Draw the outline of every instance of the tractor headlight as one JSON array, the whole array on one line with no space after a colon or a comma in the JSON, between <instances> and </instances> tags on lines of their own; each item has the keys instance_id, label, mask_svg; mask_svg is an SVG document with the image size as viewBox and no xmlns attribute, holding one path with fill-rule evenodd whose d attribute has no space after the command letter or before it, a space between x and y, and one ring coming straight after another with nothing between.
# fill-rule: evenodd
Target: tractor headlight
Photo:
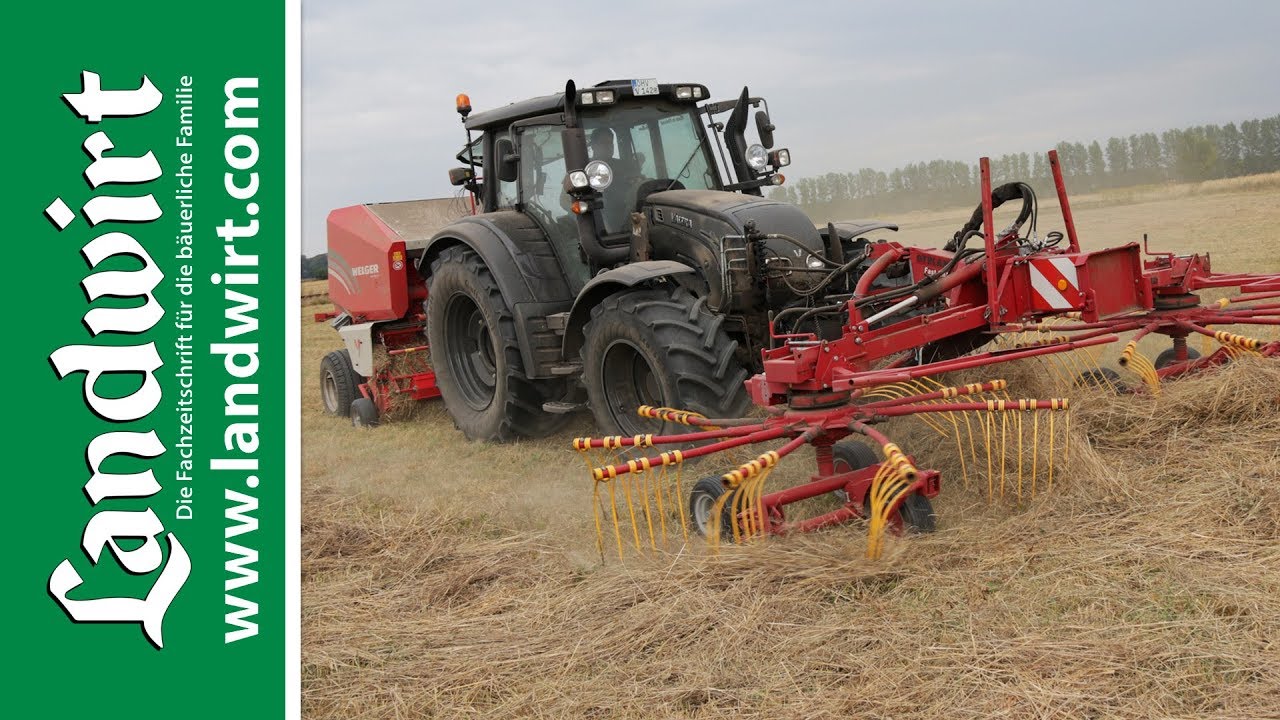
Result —
<instances>
[{"instance_id":1,"label":"tractor headlight","mask_svg":"<svg viewBox=\"0 0 1280 720\"><path fill-rule=\"evenodd\" d=\"M587 178L589 186L596 190L603 190L610 186L613 178L612 170L608 164L602 161L596 160L591 162L585 167L584 172Z\"/></svg>"},{"instance_id":2,"label":"tractor headlight","mask_svg":"<svg viewBox=\"0 0 1280 720\"><path fill-rule=\"evenodd\" d=\"M812 255L808 255L806 265L811 269L820 269L824 267L824 263L819 257Z\"/></svg>"},{"instance_id":3,"label":"tractor headlight","mask_svg":"<svg viewBox=\"0 0 1280 720\"><path fill-rule=\"evenodd\" d=\"M589 186L589 182L587 174L583 171L580 170L569 173L569 183L572 188L577 189L583 189Z\"/></svg>"},{"instance_id":4,"label":"tractor headlight","mask_svg":"<svg viewBox=\"0 0 1280 720\"><path fill-rule=\"evenodd\" d=\"M780 149L770 153L770 163L776 168L780 168L789 165L791 161L789 149Z\"/></svg>"},{"instance_id":5,"label":"tractor headlight","mask_svg":"<svg viewBox=\"0 0 1280 720\"><path fill-rule=\"evenodd\" d=\"M760 171L764 169L768 163L768 154L765 148L759 144L753 144L746 149L746 161L749 167L756 171Z\"/></svg>"}]
</instances>

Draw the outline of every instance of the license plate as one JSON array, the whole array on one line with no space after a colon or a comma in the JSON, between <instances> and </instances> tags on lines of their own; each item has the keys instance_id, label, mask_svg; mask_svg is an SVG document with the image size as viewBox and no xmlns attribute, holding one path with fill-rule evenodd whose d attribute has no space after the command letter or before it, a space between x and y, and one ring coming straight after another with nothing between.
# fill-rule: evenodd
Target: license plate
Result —
<instances>
[{"instance_id":1,"label":"license plate","mask_svg":"<svg viewBox=\"0 0 1280 720\"><path fill-rule=\"evenodd\" d=\"M659 86L656 79L638 79L632 81L633 95L638 96L656 95L659 94Z\"/></svg>"}]
</instances>

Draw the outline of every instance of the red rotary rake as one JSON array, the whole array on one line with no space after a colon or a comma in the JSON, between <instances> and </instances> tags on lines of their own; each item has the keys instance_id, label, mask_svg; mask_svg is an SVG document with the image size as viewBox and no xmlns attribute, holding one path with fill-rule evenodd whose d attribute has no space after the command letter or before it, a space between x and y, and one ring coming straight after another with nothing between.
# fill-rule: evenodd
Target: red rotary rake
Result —
<instances>
[{"instance_id":1,"label":"red rotary rake","mask_svg":"<svg viewBox=\"0 0 1280 720\"><path fill-rule=\"evenodd\" d=\"M866 516L870 522L869 558L879 558L885 530L933 529L931 498L940 493L940 473L920 467L874 426L895 417L914 416L957 444L964 475L985 469L990 497L1052 487L1055 458L1069 451L1069 404L1066 398L1014 399L1006 393L1003 379L947 387L935 376L1028 358L1050 359L1081 382L1121 387L1119 374L1097 368L1096 346L1121 340L1119 334L1132 332L1119 361L1142 381L1135 392L1159 393L1161 380L1219 365L1243 354L1278 357L1280 344L1213 329L1221 325L1280 325L1280 276L1212 273L1208 255L1157 254L1143 262L1137 243L1096 251L1081 251L1056 154L1048 153L1067 235L1052 231L1042 241L1035 236L1034 195L1022 182L991 189L988 159L980 160L982 203L945 249L921 249L884 241L867 246L870 265L849 297L834 305L783 310L771 319L773 347L763 350L763 372L746 381L751 399L766 412L763 417L711 419L669 408L639 407L638 413L670 427L688 425L691 432L575 439L574 448L587 457L595 489L597 536L602 554L610 534L620 556L626 546L656 548L678 516L680 534L690 524L713 543L814 530ZM679 468L688 460L774 440L783 444L722 475L699 479L685 499ZM805 483L765 493L764 483L781 459L808 444L815 449L817 472ZM839 508L802 520L787 520L787 505L833 492L844 501ZM996 233L991 225L994 207L1022 195L1024 209L1011 227ZM1138 352L1137 342L1152 332L1171 337L1173 346L1153 362ZM887 288L876 280L891 266L907 262L911 282ZM799 329L833 316L840 319L838 336ZM1218 348L1201 356L1186 343L1192 334L1216 341ZM1206 307L1196 293L1208 289L1232 289L1235 293ZM842 441L857 434L880 446L879 458L867 445ZM659 454L620 458L649 448L671 448ZM1018 235L1030 216L1030 238ZM982 247L968 248L969 241L981 237ZM610 455L603 460L590 454L598 449Z\"/></svg>"}]
</instances>

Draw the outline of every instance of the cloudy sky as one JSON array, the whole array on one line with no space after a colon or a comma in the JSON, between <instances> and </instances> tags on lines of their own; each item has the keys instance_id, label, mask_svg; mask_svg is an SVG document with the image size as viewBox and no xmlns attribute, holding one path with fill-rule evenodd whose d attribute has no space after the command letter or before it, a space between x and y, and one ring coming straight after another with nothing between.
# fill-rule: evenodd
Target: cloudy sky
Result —
<instances>
[{"instance_id":1,"label":"cloudy sky","mask_svg":"<svg viewBox=\"0 0 1280 720\"><path fill-rule=\"evenodd\" d=\"M736 95L744 84L768 99L779 145L792 149L792 178L867 167L883 169L935 158L975 161L979 156L1047 149L1060 140L1082 141L1203 123L1223 123L1280 113L1280 3L1267 0L1059 2L834 2L673 1L546 3L303 0L303 246L307 255L324 251L324 216L334 208L366 202L451 196L446 174L465 138L453 106L455 94L466 91L477 111L562 89L570 77L581 86L606 79L652 77L664 82L701 82L717 100Z\"/></svg>"}]
</instances>

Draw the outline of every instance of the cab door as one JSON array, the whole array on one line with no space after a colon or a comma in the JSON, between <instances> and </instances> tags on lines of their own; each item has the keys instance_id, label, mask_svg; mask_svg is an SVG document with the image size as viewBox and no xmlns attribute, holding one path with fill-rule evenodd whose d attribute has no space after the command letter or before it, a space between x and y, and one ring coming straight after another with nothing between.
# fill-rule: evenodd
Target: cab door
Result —
<instances>
[{"instance_id":1,"label":"cab door","mask_svg":"<svg viewBox=\"0 0 1280 720\"><path fill-rule=\"evenodd\" d=\"M557 125L528 125L516 128L519 151L519 187L522 210L541 227L552 244L570 286L575 293L583 287L589 277L589 269L583 259L576 218L571 211L571 199L564 191L564 180L567 174L561 132L564 127Z\"/></svg>"}]
</instances>

